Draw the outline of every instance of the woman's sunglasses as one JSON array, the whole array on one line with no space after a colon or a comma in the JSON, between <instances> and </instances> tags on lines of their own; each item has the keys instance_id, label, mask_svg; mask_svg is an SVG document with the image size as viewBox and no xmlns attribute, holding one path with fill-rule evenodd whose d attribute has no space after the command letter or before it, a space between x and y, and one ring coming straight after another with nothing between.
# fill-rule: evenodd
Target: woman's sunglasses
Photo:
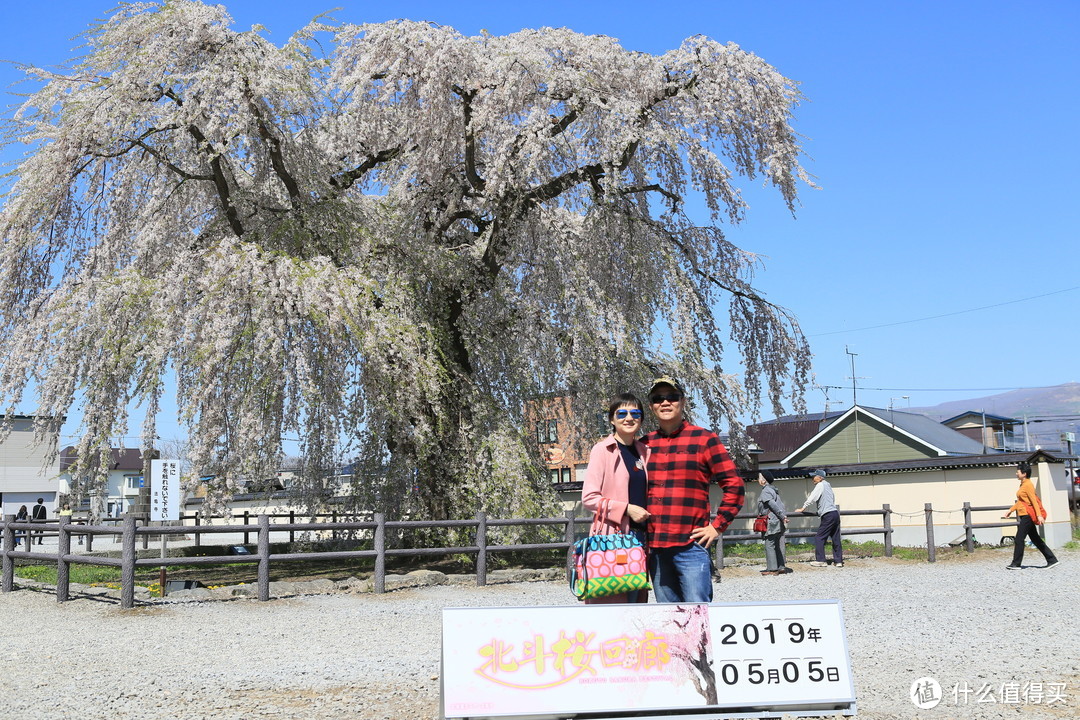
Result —
<instances>
[{"instance_id":1,"label":"woman's sunglasses","mask_svg":"<svg viewBox=\"0 0 1080 720\"><path fill-rule=\"evenodd\" d=\"M643 416L642 410L636 409L620 409L615 412L616 419L624 419L628 416L634 419L640 420Z\"/></svg>"}]
</instances>

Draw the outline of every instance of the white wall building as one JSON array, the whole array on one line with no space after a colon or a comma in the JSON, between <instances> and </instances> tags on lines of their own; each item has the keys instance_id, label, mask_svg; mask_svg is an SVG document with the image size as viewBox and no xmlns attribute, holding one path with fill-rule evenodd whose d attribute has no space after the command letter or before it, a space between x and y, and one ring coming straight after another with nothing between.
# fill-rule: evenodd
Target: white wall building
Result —
<instances>
[{"instance_id":1,"label":"white wall building","mask_svg":"<svg viewBox=\"0 0 1080 720\"><path fill-rule=\"evenodd\" d=\"M12 422L11 432L0 444L0 504L4 515L15 515L21 505L26 505L29 512L36 503L38 498L42 498L49 512L49 518L54 517L60 481L60 471L58 458L46 466L45 461L51 450L55 448L58 436L35 446L34 416L15 415L11 416L0 416L2 420Z\"/></svg>"},{"instance_id":2,"label":"white wall building","mask_svg":"<svg viewBox=\"0 0 1080 720\"><path fill-rule=\"evenodd\" d=\"M132 449L111 448L108 468L106 488L101 511L108 517L119 517L124 513L132 510L137 500L143 481L143 462L140 450ZM74 448L68 447L61 452L59 467L62 479L62 492L70 492L73 482L69 469L74 462Z\"/></svg>"}]
</instances>

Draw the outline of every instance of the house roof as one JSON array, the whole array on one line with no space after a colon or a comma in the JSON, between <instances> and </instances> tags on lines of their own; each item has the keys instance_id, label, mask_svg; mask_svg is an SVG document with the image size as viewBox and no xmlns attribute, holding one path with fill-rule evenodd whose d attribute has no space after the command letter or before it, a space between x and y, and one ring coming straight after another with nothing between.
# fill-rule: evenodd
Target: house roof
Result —
<instances>
[{"instance_id":1,"label":"house roof","mask_svg":"<svg viewBox=\"0 0 1080 720\"><path fill-rule=\"evenodd\" d=\"M969 467L994 467L1013 465L1023 462L1035 463L1041 461L1052 463L1061 463L1070 457L1062 455L1056 455L1043 450L1017 452L998 452L986 454L904 460L870 463L858 463L827 466L820 466L830 477L922 471L940 469L953 469ZM777 479L800 477L807 477L811 468L798 467L781 470L771 470Z\"/></svg>"},{"instance_id":2,"label":"house roof","mask_svg":"<svg viewBox=\"0 0 1080 720\"><path fill-rule=\"evenodd\" d=\"M948 424L969 416L980 418L984 418L989 421L998 422L1006 424L1018 424L1021 422L1019 419L1001 416L989 413L985 413L980 411L965 411L965 412L942 421L942 424Z\"/></svg>"},{"instance_id":3,"label":"house roof","mask_svg":"<svg viewBox=\"0 0 1080 720\"><path fill-rule=\"evenodd\" d=\"M895 430L938 456L983 454L983 445L969 437L924 415L893 410L860 406L856 405L844 412L822 422L821 430L798 447L788 453L780 462L787 464L806 449L822 442L837 431L842 421L849 417L858 415L869 421Z\"/></svg>"},{"instance_id":4,"label":"house roof","mask_svg":"<svg viewBox=\"0 0 1080 720\"><path fill-rule=\"evenodd\" d=\"M136 449L127 449L111 448L108 470L133 471L143 471L143 463L141 451ZM77 457L75 447L67 446L60 453L60 471L64 472L75 463Z\"/></svg>"},{"instance_id":5,"label":"house roof","mask_svg":"<svg viewBox=\"0 0 1080 720\"><path fill-rule=\"evenodd\" d=\"M811 467L776 468L769 470L777 481L808 478L811 470L819 468L825 470L828 477L852 476L982 467L997 467L1015 465L1021 462L1033 463L1044 461L1050 463L1062 463L1068 460L1075 461L1076 457L1039 450L1018 452L999 452L987 454L916 459L881 462L828 465L815 465ZM566 483L554 483L553 488L559 492L580 491L583 484L580 480ZM749 482L751 473L740 467L740 475Z\"/></svg>"},{"instance_id":6,"label":"house roof","mask_svg":"<svg viewBox=\"0 0 1080 720\"><path fill-rule=\"evenodd\" d=\"M761 450L758 460L761 464L779 462L793 450L801 446L820 432L823 422L843 414L843 411L837 412L785 416L746 427L747 434Z\"/></svg>"}]
</instances>

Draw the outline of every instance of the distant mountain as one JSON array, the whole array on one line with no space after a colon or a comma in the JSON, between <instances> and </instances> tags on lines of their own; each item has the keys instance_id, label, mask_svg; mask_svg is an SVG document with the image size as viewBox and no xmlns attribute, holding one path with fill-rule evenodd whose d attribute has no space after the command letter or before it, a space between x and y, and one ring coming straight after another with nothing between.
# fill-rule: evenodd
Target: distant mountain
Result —
<instances>
[{"instance_id":1,"label":"distant mountain","mask_svg":"<svg viewBox=\"0 0 1080 720\"><path fill-rule=\"evenodd\" d=\"M1071 382L1056 386L1016 390L994 395L964 400L951 401L930 407L914 407L907 411L924 414L939 420L944 420L969 411L980 412L1023 420L1028 418L1028 434L1033 443L1049 450L1061 448L1060 433L1072 431L1080 435L1080 382ZM1073 446L1074 452L1078 449L1079 443ZM1016 435L1021 436L1019 427Z\"/></svg>"}]
</instances>

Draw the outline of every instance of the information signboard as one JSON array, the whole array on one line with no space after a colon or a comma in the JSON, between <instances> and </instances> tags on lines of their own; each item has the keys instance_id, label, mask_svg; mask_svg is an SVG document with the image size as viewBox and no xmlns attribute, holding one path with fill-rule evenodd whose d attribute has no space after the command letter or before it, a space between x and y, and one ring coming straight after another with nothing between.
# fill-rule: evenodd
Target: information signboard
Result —
<instances>
[{"instance_id":1,"label":"information signboard","mask_svg":"<svg viewBox=\"0 0 1080 720\"><path fill-rule=\"evenodd\" d=\"M150 521L163 521L178 520L180 515L179 461L172 459L151 459L150 464Z\"/></svg>"},{"instance_id":2,"label":"information signboard","mask_svg":"<svg viewBox=\"0 0 1080 720\"><path fill-rule=\"evenodd\" d=\"M531 717L568 718L587 713L592 717L642 716L652 710L669 717L712 710L707 717L721 717L737 711L743 716L780 711L794 715L855 714L855 694L839 600L793 602L684 605L645 604L514 608L448 608L443 611L442 708L443 718Z\"/></svg>"}]
</instances>

